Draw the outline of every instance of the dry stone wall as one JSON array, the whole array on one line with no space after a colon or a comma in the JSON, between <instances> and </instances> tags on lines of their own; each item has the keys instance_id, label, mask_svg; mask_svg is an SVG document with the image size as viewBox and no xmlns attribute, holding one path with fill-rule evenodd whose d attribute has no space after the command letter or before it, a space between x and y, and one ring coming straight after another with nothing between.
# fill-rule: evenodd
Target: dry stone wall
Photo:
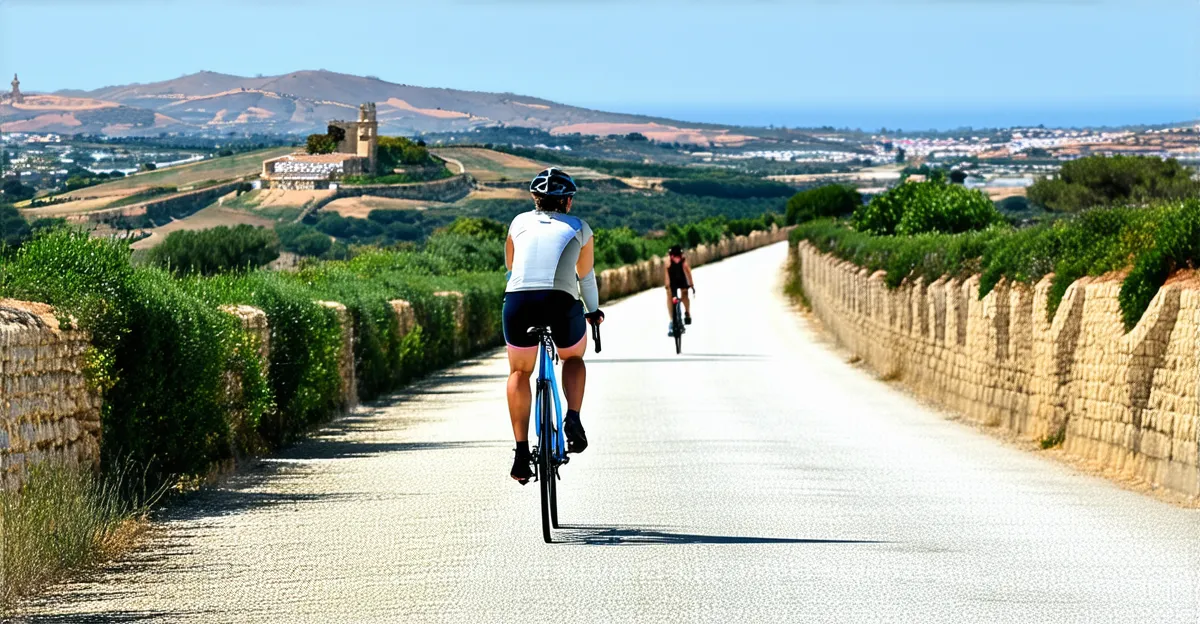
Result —
<instances>
[{"instance_id":1,"label":"dry stone wall","mask_svg":"<svg viewBox=\"0 0 1200 624\"><path fill-rule=\"evenodd\" d=\"M1032 286L1002 283L980 300L978 277L907 282L895 290L886 288L882 272L874 274L801 242L795 250L803 288L815 314L840 342L884 378L897 380L918 394L983 425L1000 427L1025 438L1062 444L1065 452L1123 477L1132 478L1194 498L1200 496L1200 281L1177 279L1162 288L1137 326L1126 334L1117 301L1121 283L1115 278L1084 278L1071 285L1052 320L1046 316L1050 277Z\"/></svg>"},{"instance_id":2,"label":"dry stone wall","mask_svg":"<svg viewBox=\"0 0 1200 624\"><path fill-rule=\"evenodd\" d=\"M73 465L98 463L99 455L101 402L99 395L90 388L83 372L89 341L85 332L61 328L49 305L0 299L0 489L17 488L22 483L28 467L45 460L54 460Z\"/></svg>"}]
</instances>

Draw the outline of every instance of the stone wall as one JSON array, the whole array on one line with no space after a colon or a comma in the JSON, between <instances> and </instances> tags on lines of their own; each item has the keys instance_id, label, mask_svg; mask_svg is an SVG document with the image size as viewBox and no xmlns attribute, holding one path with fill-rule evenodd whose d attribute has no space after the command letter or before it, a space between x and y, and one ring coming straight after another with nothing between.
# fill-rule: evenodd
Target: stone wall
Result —
<instances>
[{"instance_id":1,"label":"stone wall","mask_svg":"<svg viewBox=\"0 0 1200 624\"><path fill-rule=\"evenodd\" d=\"M25 476L27 467L45 460L54 460L73 465L98 463L99 455L101 401L98 394L89 388L83 372L89 337L83 332L61 328L49 305L0 299L0 489L18 488Z\"/></svg>"},{"instance_id":2,"label":"stone wall","mask_svg":"<svg viewBox=\"0 0 1200 624\"><path fill-rule=\"evenodd\" d=\"M342 383L342 410L350 410L358 405L357 382L356 375L354 346L354 323L348 309L342 304L337 302L322 301L318 303L334 311L342 330L342 347L339 359L339 373Z\"/></svg>"},{"instance_id":3,"label":"stone wall","mask_svg":"<svg viewBox=\"0 0 1200 624\"><path fill-rule=\"evenodd\" d=\"M466 174L460 174L448 178L426 182L406 184L344 185L340 185L336 193L336 197L373 196L400 199L449 203L461 199L471 192L474 182L472 177Z\"/></svg>"},{"instance_id":4,"label":"stone wall","mask_svg":"<svg viewBox=\"0 0 1200 624\"><path fill-rule=\"evenodd\" d=\"M934 401L981 425L999 427L1027 439L1061 444L1065 454L1090 462L1114 476L1136 479L1192 498L1200 497L1200 387L1200 282L1177 278L1162 288L1136 327L1126 334L1118 307L1119 279L1090 277L1071 284L1053 319L1047 318L1050 277L1032 286L1002 283L980 300L978 277L907 282L893 291L885 286L882 272L874 274L801 242L795 252L803 288L815 314L840 342L884 378L899 381L924 399Z\"/></svg>"},{"instance_id":5,"label":"stone wall","mask_svg":"<svg viewBox=\"0 0 1200 624\"><path fill-rule=\"evenodd\" d=\"M221 197L235 191L242 182L239 180L198 190L181 193L158 199L116 208L98 210L66 217L67 221L86 223L105 223L124 218L145 216L156 221L166 222L173 218L183 218L215 202Z\"/></svg>"},{"instance_id":6,"label":"stone wall","mask_svg":"<svg viewBox=\"0 0 1200 624\"><path fill-rule=\"evenodd\" d=\"M665 286L664 272L667 261L666 257L656 257L634 264L602 271L598 276L598 285L602 301L630 295L649 289ZM745 236L729 237L714 245L701 245L687 252L687 258L693 268L756 248L786 240L791 229L772 226L771 231L757 231Z\"/></svg>"}]
</instances>

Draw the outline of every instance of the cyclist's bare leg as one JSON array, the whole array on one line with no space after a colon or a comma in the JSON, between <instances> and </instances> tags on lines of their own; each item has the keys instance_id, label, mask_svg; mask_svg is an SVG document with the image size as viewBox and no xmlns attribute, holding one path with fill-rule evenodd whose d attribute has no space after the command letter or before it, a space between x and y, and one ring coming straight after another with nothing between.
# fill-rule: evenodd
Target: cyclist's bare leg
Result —
<instances>
[{"instance_id":1,"label":"cyclist's bare leg","mask_svg":"<svg viewBox=\"0 0 1200 624\"><path fill-rule=\"evenodd\" d=\"M507 399L515 442L527 442L532 398L530 380L535 366L538 353L538 347L524 349L508 346L507 351L510 368L510 373L507 385Z\"/></svg>"},{"instance_id":2,"label":"cyclist's bare leg","mask_svg":"<svg viewBox=\"0 0 1200 624\"><path fill-rule=\"evenodd\" d=\"M690 303L689 292L687 288L682 288L680 298L684 306L685 315L690 316Z\"/></svg>"},{"instance_id":3,"label":"cyclist's bare leg","mask_svg":"<svg viewBox=\"0 0 1200 624\"><path fill-rule=\"evenodd\" d=\"M666 290L667 294L667 304L668 314L669 320L674 321L674 294L673 289L668 286Z\"/></svg>"},{"instance_id":4,"label":"cyclist's bare leg","mask_svg":"<svg viewBox=\"0 0 1200 624\"><path fill-rule=\"evenodd\" d=\"M566 397L568 410L573 410L577 412L581 409L586 381L586 368L583 358L586 352L588 340L586 335L577 344L565 349L559 349L559 354L563 362L562 374L563 378L563 390Z\"/></svg>"}]
</instances>

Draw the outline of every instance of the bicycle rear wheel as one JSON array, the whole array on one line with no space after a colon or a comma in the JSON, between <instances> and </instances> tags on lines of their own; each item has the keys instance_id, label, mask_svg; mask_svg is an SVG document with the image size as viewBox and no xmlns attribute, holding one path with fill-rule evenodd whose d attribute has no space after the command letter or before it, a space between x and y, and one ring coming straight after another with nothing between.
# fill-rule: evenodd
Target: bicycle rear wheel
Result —
<instances>
[{"instance_id":1,"label":"bicycle rear wheel","mask_svg":"<svg viewBox=\"0 0 1200 624\"><path fill-rule=\"evenodd\" d=\"M537 404L541 414L541 425L539 429L538 478L541 497L541 516L543 536L545 543L552 543L552 527L557 526L557 517L553 449L553 423L550 409L549 384L539 384L537 399Z\"/></svg>"}]
</instances>

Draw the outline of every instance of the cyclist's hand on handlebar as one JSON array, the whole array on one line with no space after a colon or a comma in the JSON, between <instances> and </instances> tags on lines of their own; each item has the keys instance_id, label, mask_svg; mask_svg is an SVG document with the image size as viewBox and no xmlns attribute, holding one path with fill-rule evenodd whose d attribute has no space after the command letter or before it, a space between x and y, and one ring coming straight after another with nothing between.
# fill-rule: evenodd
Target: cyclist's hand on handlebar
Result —
<instances>
[{"instance_id":1,"label":"cyclist's hand on handlebar","mask_svg":"<svg viewBox=\"0 0 1200 624\"><path fill-rule=\"evenodd\" d=\"M696 292L694 285L689 285L689 287L691 291L692 294L695 294Z\"/></svg>"},{"instance_id":2,"label":"cyclist's hand on handlebar","mask_svg":"<svg viewBox=\"0 0 1200 624\"><path fill-rule=\"evenodd\" d=\"M600 309L592 312L585 314L585 318L593 325L598 325L602 323L605 317L604 313Z\"/></svg>"}]
</instances>

